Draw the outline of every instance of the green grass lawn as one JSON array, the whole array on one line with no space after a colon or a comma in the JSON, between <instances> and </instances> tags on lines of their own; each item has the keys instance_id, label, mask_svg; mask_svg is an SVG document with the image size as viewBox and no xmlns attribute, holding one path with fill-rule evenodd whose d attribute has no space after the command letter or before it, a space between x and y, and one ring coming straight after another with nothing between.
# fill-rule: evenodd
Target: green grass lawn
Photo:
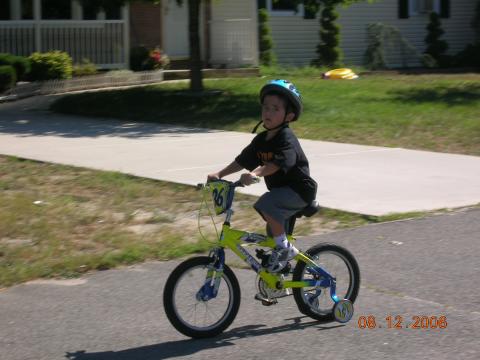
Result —
<instances>
[{"instance_id":1,"label":"green grass lawn","mask_svg":"<svg viewBox=\"0 0 480 360\"><path fill-rule=\"evenodd\" d=\"M304 98L305 112L299 121L292 126L299 137L337 142L408 148L467 154L480 156L480 74L425 75L371 74L354 81L338 80L322 80L320 71L311 70L305 71L298 70L292 71L277 69L260 78L205 80L206 93L199 95L188 92L188 83L168 83L138 88L71 95L62 98L52 105L52 109L59 112L92 116L112 117L134 121L151 121L160 123L177 124L238 131L250 131L259 119L260 110L257 95L262 85L272 78L288 78L299 88Z\"/></svg>"},{"instance_id":2,"label":"green grass lawn","mask_svg":"<svg viewBox=\"0 0 480 360\"><path fill-rule=\"evenodd\" d=\"M200 237L198 226L198 215L202 194L191 186L170 183L120 174L32 161L10 157L0 156L0 288L41 277L73 277L90 270L108 269L120 265L136 263L151 259L167 260L210 249L215 238L215 230L206 210L201 211L200 225L205 238ZM299 221L296 227L296 235L310 235L375 222L391 220L396 217L375 218L326 209L322 213ZM232 224L235 229L263 232L265 223L252 207L256 197L238 194L234 205L235 213ZM219 216L214 219L220 229L223 217ZM419 216L423 214L411 214L407 216Z\"/></svg>"}]
</instances>

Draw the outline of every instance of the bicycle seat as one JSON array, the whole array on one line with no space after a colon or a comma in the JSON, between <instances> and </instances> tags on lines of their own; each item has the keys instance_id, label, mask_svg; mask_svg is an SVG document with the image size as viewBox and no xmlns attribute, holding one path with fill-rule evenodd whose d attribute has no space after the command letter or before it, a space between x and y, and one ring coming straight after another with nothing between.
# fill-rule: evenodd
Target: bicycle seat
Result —
<instances>
[{"instance_id":1,"label":"bicycle seat","mask_svg":"<svg viewBox=\"0 0 480 360\"><path fill-rule=\"evenodd\" d=\"M313 200L312 202L303 209L295 214L295 218L299 218L303 216L307 217L311 217L312 216L319 211L321 207L320 206L318 202L319 201Z\"/></svg>"}]
</instances>

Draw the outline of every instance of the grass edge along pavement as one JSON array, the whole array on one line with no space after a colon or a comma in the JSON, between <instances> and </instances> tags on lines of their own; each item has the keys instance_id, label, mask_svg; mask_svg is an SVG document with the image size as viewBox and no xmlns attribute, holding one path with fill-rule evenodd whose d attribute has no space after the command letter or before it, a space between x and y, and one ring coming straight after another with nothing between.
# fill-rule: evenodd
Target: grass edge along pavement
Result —
<instances>
[{"instance_id":1,"label":"grass edge along pavement","mask_svg":"<svg viewBox=\"0 0 480 360\"><path fill-rule=\"evenodd\" d=\"M197 217L201 194L193 186L183 185L118 173L42 162L0 155L0 253L0 288L40 278L74 278L93 270L102 270L154 260L167 260L181 258L194 253L206 253L213 244L198 236ZM309 219L301 219L297 224L297 237L305 236L389 221L425 217L432 213L394 214L382 217L367 216L330 209L324 209L321 213ZM263 232L264 224L252 207L255 197L238 193L235 205L236 216L234 220L234 228ZM210 237L215 236L209 218L201 216L202 231ZM223 219L222 215L215 218L217 226L221 226Z\"/></svg>"},{"instance_id":2,"label":"grass edge along pavement","mask_svg":"<svg viewBox=\"0 0 480 360\"><path fill-rule=\"evenodd\" d=\"M288 76L301 91L304 99L305 111L300 121L293 123L292 127L299 138L346 143L403 148L480 156L480 109L477 105L480 100L480 74L431 74L427 75L371 74L352 81L340 80L322 80L320 72L306 69L303 73L299 70ZM88 116L122 119L135 122L151 122L235 131L249 132L258 121L260 110L258 99L258 89L270 78L287 77L282 71L275 75L270 72L262 78L245 78L205 80L206 91L201 94L191 94L187 82L165 83L146 87L78 94L64 96L52 105L52 111Z\"/></svg>"}]
</instances>

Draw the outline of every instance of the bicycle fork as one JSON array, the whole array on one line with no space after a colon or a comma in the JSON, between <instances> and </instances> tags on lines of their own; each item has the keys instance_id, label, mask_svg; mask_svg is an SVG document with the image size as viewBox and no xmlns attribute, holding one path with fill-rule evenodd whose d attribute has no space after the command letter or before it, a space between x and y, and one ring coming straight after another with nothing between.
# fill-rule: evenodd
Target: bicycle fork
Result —
<instances>
[{"instance_id":1,"label":"bicycle fork","mask_svg":"<svg viewBox=\"0 0 480 360\"><path fill-rule=\"evenodd\" d=\"M211 252L210 256L215 260L213 263L208 265L208 269L205 281L203 285L196 295L196 299L199 301L207 301L217 296L220 284L223 275L225 260L225 252L223 248L217 248Z\"/></svg>"}]
</instances>

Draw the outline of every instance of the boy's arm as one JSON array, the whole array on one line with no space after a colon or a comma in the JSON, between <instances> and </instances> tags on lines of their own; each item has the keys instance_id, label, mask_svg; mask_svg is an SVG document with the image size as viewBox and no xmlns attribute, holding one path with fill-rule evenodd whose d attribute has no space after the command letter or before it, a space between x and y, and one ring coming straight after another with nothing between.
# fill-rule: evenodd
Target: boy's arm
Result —
<instances>
[{"instance_id":1,"label":"boy's arm","mask_svg":"<svg viewBox=\"0 0 480 360\"><path fill-rule=\"evenodd\" d=\"M243 167L235 161L231 163L226 167L220 171L216 173L210 174L208 176L208 180L216 180L237 172L243 169Z\"/></svg>"},{"instance_id":2,"label":"boy's arm","mask_svg":"<svg viewBox=\"0 0 480 360\"><path fill-rule=\"evenodd\" d=\"M258 176L263 177L271 175L278 171L280 167L272 162L266 162L263 166L259 166L251 172L256 176Z\"/></svg>"},{"instance_id":3,"label":"boy's arm","mask_svg":"<svg viewBox=\"0 0 480 360\"><path fill-rule=\"evenodd\" d=\"M241 175L241 177L240 181L245 185L250 185L254 183L254 178L257 177L263 177L271 175L278 171L281 168L272 162L268 162L263 165L258 167L251 172L245 173Z\"/></svg>"},{"instance_id":4,"label":"boy's arm","mask_svg":"<svg viewBox=\"0 0 480 360\"><path fill-rule=\"evenodd\" d=\"M235 161L233 161L233 162L219 172L219 177L222 178L229 175L237 172L243 169L243 167Z\"/></svg>"}]
</instances>

